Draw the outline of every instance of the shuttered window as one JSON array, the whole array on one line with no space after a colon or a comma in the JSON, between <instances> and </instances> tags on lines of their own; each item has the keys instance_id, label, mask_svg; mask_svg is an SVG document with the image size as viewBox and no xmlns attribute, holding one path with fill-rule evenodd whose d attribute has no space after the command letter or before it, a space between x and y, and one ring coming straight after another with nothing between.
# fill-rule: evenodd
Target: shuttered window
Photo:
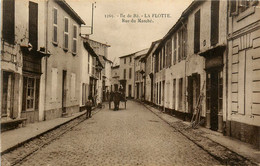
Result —
<instances>
[{"instance_id":1,"label":"shuttered window","mask_svg":"<svg viewBox=\"0 0 260 166\"><path fill-rule=\"evenodd\" d=\"M217 44L218 43L219 33L219 1L217 0L213 0L215 1L211 1L211 46L213 46Z\"/></svg>"},{"instance_id":2,"label":"shuttered window","mask_svg":"<svg viewBox=\"0 0 260 166\"><path fill-rule=\"evenodd\" d=\"M200 10L198 10L195 14L195 19L194 17L195 21L193 22L195 22L194 29L194 53L198 53L200 50Z\"/></svg>"},{"instance_id":3,"label":"shuttered window","mask_svg":"<svg viewBox=\"0 0 260 166\"><path fill-rule=\"evenodd\" d=\"M58 11L55 7L53 10L53 41L56 45L58 41L58 20L57 22Z\"/></svg>"},{"instance_id":4,"label":"shuttered window","mask_svg":"<svg viewBox=\"0 0 260 166\"><path fill-rule=\"evenodd\" d=\"M183 78L180 78L179 81L179 93L178 102L179 100L178 105L178 109L181 110L182 110L183 96Z\"/></svg>"},{"instance_id":5,"label":"shuttered window","mask_svg":"<svg viewBox=\"0 0 260 166\"><path fill-rule=\"evenodd\" d=\"M38 48L38 4L33 2L29 2L29 43L31 43L33 47L34 50L37 50Z\"/></svg>"},{"instance_id":6,"label":"shuttered window","mask_svg":"<svg viewBox=\"0 0 260 166\"><path fill-rule=\"evenodd\" d=\"M126 79L126 69L124 69L124 79Z\"/></svg>"},{"instance_id":7,"label":"shuttered window","mask_svg":"<svg viewBox=\"0 0 260 166\"><path fill-rule=\"evenodd\" d=\"M176 59L177 55L177 35L175 35L174 38L174 51L173 64L176 64L176 61L177 57Z\"/></svg>"},{"instance_id":8,"label":"shuttered window","mask_svg":"<svg viewBox=\"0 0 260 166\"><path fill-rule=\"evenodd\" d=\"M131 79L132 75L132 68L130 68L129 71L129 79Z\"/></svg>"},{"instance_id":9,"label":"shuttered window","mask_svg":"<svg viewBox=\"0 0 260 166\"><path fill-rule=\"evenodd\" d=\"M77 26L75 25L73 25L73 42L72 51L75 55L77 52Z\"/></svg>"},{"instance_id":10,"label":"shuttered window","mask_svg":"<svg viewBox=\"0 0 260 166\"><path fill-rule=\"evenodd\" d=\"M15 34L15 1L13 0L4 0L2 1L3 5L3 20L2 33L4 41L5 41L11 44L14 44L15 37L14 32Z\"/></svg>"},{"instance_id":11,"label":"shuttered window","mask_svg":"<svg viewBox=\"0 0 260 166\"><path fill-rule=\"evenodd\" d=\"M67 50L68 50L69 36L69 19L65 17L64 20L64 49Z\"/></svg>"}]
</instances>

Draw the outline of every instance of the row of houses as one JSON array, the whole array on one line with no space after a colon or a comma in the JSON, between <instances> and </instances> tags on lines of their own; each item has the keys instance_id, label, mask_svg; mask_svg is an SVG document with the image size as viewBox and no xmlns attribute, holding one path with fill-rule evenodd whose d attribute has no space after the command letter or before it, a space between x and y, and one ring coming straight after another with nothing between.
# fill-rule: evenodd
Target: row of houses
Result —
<instances>
[{"instance_id":1,"label":"row of houses","mask_svg":"<svg viewBox=\"0 0 260 166\"><path fill-rule=\"evenodd\" d=\"M181 15L179 19L162 39L152 42L150 48L145 50L144 55L138 54L143 51L120 57L120 65L119 70L120 75L119 82L125 87L126 95L131 98L134 92L134 98L143 100L159 107L163 110L186 120L190 120L196 107L201 108L201 118L205 127L254 145L260 148L260 60L259 56L260 46L260 14L258 1L231 0L227 1L211 0L207 0L199 1L195 0L189 6ZM198 106L198 101L201 96L202 102ZM130 77L131 73L135 73L134 78Z\"/></svg>"},{"instance_id":2,"label":"row of houses","mask_svg":"<svg viewBox=\"0 0 260 166\"><path fill-rule=\"evenodd\" d=\"M31 123L47 120L69 115L84 109L88 96L95 98L98 104L105 100L105 91L110 90L111 79L110 78L112 62L108 58L107 50L109 45L89 39L89 35L81 35L81 26L86 24L75 11L63 0L50 0L46 1L30 0L23 1L7 0L0 1L2 5L1 58L1 122L2 130L11 127L20 122Z\"/></svg>"}]
</instances>

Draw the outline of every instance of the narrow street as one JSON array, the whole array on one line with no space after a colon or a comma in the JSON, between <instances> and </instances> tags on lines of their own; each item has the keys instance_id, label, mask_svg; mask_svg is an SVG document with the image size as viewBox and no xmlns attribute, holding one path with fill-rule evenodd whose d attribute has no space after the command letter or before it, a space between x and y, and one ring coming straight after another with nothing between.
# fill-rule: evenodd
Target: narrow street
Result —
<instances>
[{"instance_id":1,"label":"narrow street","mask_svg":"<svg viewBox=\"0 0 260 166\"><path fill-rule=\"evenodd\" d=\"M60 165L114 165L196 165L216 165L221 164L211 156L185 137L171 127L150 111L140 104L132 101L127 101L127 110L123 109L116 111L108 110L107 107L96 114L90 119L84 121L70 131L63 135L58 139L52 142L24 160L19 164L24 165L49 165L53 166Z\"/></svg>"}]
</instances>

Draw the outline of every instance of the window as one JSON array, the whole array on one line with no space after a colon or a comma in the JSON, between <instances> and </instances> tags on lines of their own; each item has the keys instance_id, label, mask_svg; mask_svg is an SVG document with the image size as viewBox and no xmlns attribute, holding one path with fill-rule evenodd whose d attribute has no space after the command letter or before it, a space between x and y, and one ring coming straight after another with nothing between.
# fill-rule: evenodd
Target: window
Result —
<instances>
[{"instance_id":1,"label":"window","mask_svg":"<svg viewBox=\"0 0 260 166\"><path fill-rule=\"evenodd\" d=\"M39 87L40 79L37 77L31 77L24 76L23 79L23 101L22 105L23 110L21 111L33 111L38 109L39 99Z\"/></svg>"},{"instance_id":2,"label":"window","mask_svg":"<svg viewBox=\"0 0 260 166\"><path fill-rule=\"evenodd\" d=\"M96 57L93 57L92 60L92 74L94 77L95 73L96 61Z\"/></svg>"},{"instance_id":3,"label":"window","mask_svg":"<svg viewBox=\"0 0 260 166\"><path fill-rule=\"evenodd\" d=\"M64 19L64 50L68 50L69 35L69 20L66 16Z\"/></svg>"},{"instance_id":4,"label":"window","mask_svg":"<svg viewBox=\"0 0 260 166\"><path fill-rule=\"evenodd\" d=\"M126 79L126 69L124 69L124 79Z\"/></svg>"},{"instance_id":5,"label":"window","mask_svg":"<svg viewBox=\"0 0 260 166\"><path fill-rule=\"evenodd\" d=\"M11 72L3 71L2 74L2 98L1 117L5 117L8 116L8 110L12 110L13 103L12 105L11 103L13 102L14 92L14 74Z\"/></svg>"},{"instance_id":6,"label":"window","mask_svg":"<svg viewBox=\"0 0 260 166\"><path fill-rule=\"evenodd\" d=\"M182 44L182 40L183 36L182 31L181 29L178 33L178 61L179 63L182 59L183 51L182 46L183 48Z\"/></svg>"},{"instance_id":7,"label":"window","mask_svg":"<svg viewBox=\"0 0 260 166\"><path fill-rule=\"evenodd\" d=\"M129 71L129 79L131 79L132 75L132 68L130 68Z\"/></svg>"},{"instance_id":8,"label":"window","mask_svg":"<svg viewBox=\"0 0 260 166\"><path fill-rule=\"evenodd\" d=\"M75 54L77 53L77 26L75 25L73 25L73 40L72 53Z\"/></svg>"},{"instance_id":9,"label":"window","mask_svg":"<svg viewBox=\"0 0 260 166\"><path fill-rule=\"evenodd\" d=\"M253 6L256 6L258 4L258 0L230 0L230 15L233 16L234 16L245 11L249 8Z\"/></svg>"},{"instance_id":10,"label":"window","mask_svg":"<svg viewBox=\"0 0 260 166\"><path fill-rule=\"evenodd\" d=\"M175 109L176 101L176 79L174 79L173 82L173 107L171 108Z\"/></svg>"},{"instance_id":11,"label":"window","mask_svg":"<svg viewBox=\"0 0 260 166\"><path fill-rule=\"evenodd\" d=\"M90 72L90 54L88 52L88 75Z\"/></svg>"},{"instance_id":12,"label":"window","mask_svg":"<svg viewBox=\"0 0 260 166\"><path fill-rule=\"evenodd\" d=\"M129 58L129 63L133 62L132 61L132 57Z\"/></svg>"},{"instance_id":13,"label":"window","mask_svg":"<svg viewBox=\"0 0 260 166\"><path fill-rule=\"evenodd\" d=\"M230 3L230 13L232 14L236 14L237 10L238 5L237 7L237 1L235 0L231 0Z\"/></svg>"},{"instance_id":14,"label":"window","mask_svg":"<svg viewBox=\"0 0 260 166\"><path fill-rule=\"evenodd\" d=\"M167 57L167 63L168 61L167 65L169 68L172 64L172 39L170 39L167 43L167 55L168 59Z\"/></svg>"},{"instance_id":15,"label":"window","mask_svg":"<svg viewBox=\"0 0 260 166\"><path fill-rule=\"evenodd\" d=\"M175 35L174 38L174 51L173 64L176 64L177 54L177 35Z\"/></svg>"},{"instance_id":16,"label":"window","mask_svg":"<svg viewBox=\"0 0 260 166\"><path fill-rule=\"evenodd\" d=\"M165 68L166 61L165 52L165 45L162 49L163 63L163 68Z\"/></svg>"},{"instance_id":17,"label":"window","mask_svg":"<svg viewBox=\"0 0 260 166\"><path fill-rule=\"evenodd\" d=\"M211 1L211 46L213 46L217 44L218 43L219 33L219 0L213 0L215 1Z\"/></svg>"},{"instance_id":18,"label":"window","mask_svg":"<svg viewBox=\"0 0 260 166\"><path fill-rule=\"evenodd\" d=\"M56 44L58 43L58 20L57 22L58 18L57 20L58 11L55 7L53 10L53 43Z\"/></svg>"},{"instance_id":19,"label":"window","mask_svg":"<svg viewBox=\"0 0 260 166\"><path fill-rule=\"evenodd\" d=\"M3 18L2 16L3 20L2 33L4 41L5 41L11 44L14 44L15 37L14 32L15 34L15 1L13 0L4 0L2 1L3 5L3 14L2 12Z\"/></svg>"},{"instance_id":20,"label":"window","mask_svg":"<svg viewBox=\"0 0 260 166\"><path fill-rule=\"evenodd\" d=\"M126 64L126 58L124 58L124 64Z\"/></svg>"},{"instance_id":21,"label":"window","mask_svg":"<svg viewBox=\"0 0 260 166\"><path fill-rule=\"evenodd\" d=\"M194 20L195 18L194 33L194 53L198 53L200 50L200 10L199 10L195 13L195 17Z\"/></svg>"},{"instance_id":22,"label":"window","mask_svg":"<svg viewBox=\"0 0 260 166\"><path fill-rule=\"evenodd\" d=\"M178 35L178 62L179 62L184 59L185 59L187 50L187 43L186 45L187 39L187 28L185 27L187 27L185 24L183 28L179 30Z\"/></svg>"},{"instance_id":23,"label":"window","mask_svg":"<svg viewBox=\"0 0 260 166\"><path fill-rule=\"evenodd\" d=\"M223 109L223 73L221 70L218 74L218 80L219 78L218 83L218 91L219 89L218 96L218 109L222 111Z\"/></svg>"},{"instance_id":24,"label":"window","mask_svg":"<svg viewBox=\"0 0 260 166\"><path fill-rule=\"evenodd\" d=\"M29 2L29 42L32 44L33 48L33 49L37 50L38 48L38 4L33 2Z\"/></svg>"},{"instance_id":25,"label":"window","mask_svg":"<svg viewBox=\"0 0 260 166\"><path fill-rule=\"evenodd\" d=\"M51 76L52 81L51 92L51 99L52 101L56 101L57 99L57 87L58 83L57 80L58 72L57 68L52 68L51 73L52 71L52 76L51 74L52 78Z\"/></svg>"},{"instance_id":26,"label":"window","mask_svg":"<svg viewBox=\"0 0 260 166\"><path fill-rule=\"evenodd\" d=\"M75 73L71 73L71 90L70 88L71 92L71 100L75 100L75 96L76 86L76 74Z\"/></svg>"},{"instance_id":27,"label":"window","mask_svg":"<svg viewBox=\"0 0 260 166\"><path fill-rule=\"evenodd\" d=\"M182 105L183 91L183 78L180 78L179 81L179 98L178 107L179 105L178 109L181 110L182 109Z\"/></svg>"}]
</instances>

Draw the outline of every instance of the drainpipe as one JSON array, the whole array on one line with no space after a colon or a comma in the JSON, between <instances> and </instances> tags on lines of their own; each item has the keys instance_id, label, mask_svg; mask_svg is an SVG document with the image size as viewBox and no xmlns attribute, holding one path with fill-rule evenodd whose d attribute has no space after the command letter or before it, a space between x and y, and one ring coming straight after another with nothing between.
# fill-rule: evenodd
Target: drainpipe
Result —
<instances>
[{"instance_id":1,"label":"drainpipe","mask_svg":"<svg viewBox=\"0 0 260 166\"><path fill-rule=\"evenodd\" d=\"M46 3L46 26L45 24L46 28L45 26L46 34L45 32L46 36L45 40L46 44L45 42L46 46L46 50L45 53L48 54L48 6L49 0L47 0ZM46 104L47 104L46 100L47 96L46 97L47 89L47 68L48 56L45 56L45 90L44 105L44 109L43 111L47 110L46 109ZM44 119L45 121L45 117L44 115Z\"/></svg>"}]
</instances>

